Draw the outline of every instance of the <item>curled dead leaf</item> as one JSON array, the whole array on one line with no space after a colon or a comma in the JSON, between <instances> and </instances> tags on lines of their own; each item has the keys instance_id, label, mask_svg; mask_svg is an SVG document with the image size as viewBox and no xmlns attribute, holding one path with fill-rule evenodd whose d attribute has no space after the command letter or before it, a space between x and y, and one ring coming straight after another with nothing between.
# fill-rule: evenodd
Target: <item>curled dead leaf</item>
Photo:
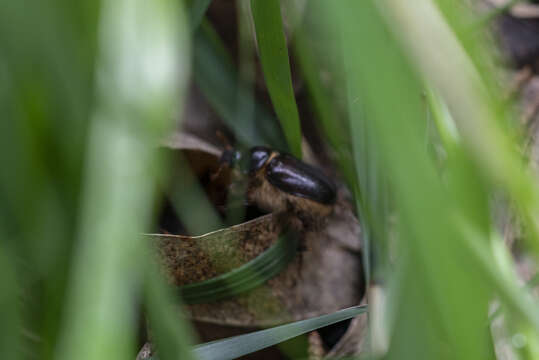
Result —
<instances>
[{"instance_id":1,"label":"curled dead leaf","mask_svg":"<svg viewBox=\"0 0 539 360\"><path fill-rule=\"evenodd\" d=\"M215 231L199 236L190 236L166 234L148 234L156 247L159 260L170 283L178 286L203 281L235 269L253 259L271 246L276 241L282 228L276 217L272 213L244 223Z\"/></svg>"}]
</instances>

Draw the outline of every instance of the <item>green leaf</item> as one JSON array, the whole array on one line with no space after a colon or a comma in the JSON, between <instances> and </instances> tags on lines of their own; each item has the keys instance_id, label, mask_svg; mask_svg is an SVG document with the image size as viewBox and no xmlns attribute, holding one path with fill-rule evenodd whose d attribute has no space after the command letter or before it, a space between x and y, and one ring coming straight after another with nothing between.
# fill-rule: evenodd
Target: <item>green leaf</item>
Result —
<instances>
[{"instance_id":1,"label":"green leaf","mask_svg":"<svg viewBox=\"0 0 539 360\"><path fill-rule=\"evenodd\" d=\"M190 5L189 16L191 30L194 31L198 28L206 12L212 1L213 0L192 0Z\"/></svg>"},{"instance_id":2,"label":"green leaf","mask_svg":"<svg viewBox=\"0 0 539 360\"><path fill-rule=\"evenodd\" d=\"M167 185L164 185L164 190L167 194L178 217L182 220L186 231L191 234L202 234L219 229L223 228L223 223L194 174L183 154L177 153L169 162L174 164L175 170L170 172L172 176Z\"/></svg>"},{"instance_id":3,"label":"green leaf","mask_svg":"<svg viewBox=\"0 0 539 360\"><path fill-rule=\"evenodd\" d=\"M233 359L268 347L328 325L352 318L367 311L367 306L356 306L318 317L299 321L247 334L219 340L196 346L194 350L195 355L200 359L205 360L222 360Z\"/></svg>"},{"instance_id":4,"label":"green leaf","mask_svg":"<svg viewBox=\"0 0 539 360\"><path fill-rule=\"evenodd\" d=\"M151 262L145 267L147 268L144 284L144 297L146 302L148 318L156 348L159 349L160 358L164 360L183 359L189 360L195 358L191 351L191 345L193 342L193 335L187 322L182 321L180 308L177 303L177 300L172 289L165 284L162 274L158 270L157 264Z\"/></svg>"},{"instance_id":5,"label":"green leaf","mask_svg":"<svg viewBox=\"0 0 539 360\"><path fill-rule=\"evenodd\" d=\"M65 310L67 314L59 343L55 350L58 359L94 359L114 357L127 358L134 356L135 331L136 325L134 321L135 299L133 295L137 291L143 271L145 240L140 234L150 225L156 177L163 169L155 144L174 128L173 118L186 85L189 50L188 33L182 10L175 1L163 0L148 2L143 0L129 1L106 0L102 2L100 27L99 52L97 66L97 97L88 136L84 185L76 244L71 262L70 283Z\"/></svg>"},{"instance_id":6,"label":"green leaf","mask_svg":"<svg viewBox=\"0 0 539 360\"><path fill-rule=\"evenodd\" d=\"M352 1L325 2L328 16L341 27L342 35L342 48L351 93L349 99L356 99L361 106L351 120L357 146L363 144L362 125L367 126L370 145L367 149L377 151L372 155L379 163L374 171L359 176L374 176L372 183L376 185L378 173L388 181L389 192L393 195L398 221L395 227L395 248L399 248L395 272L399 275L388 279L391 287L389 303L391 311L391 340L388 358L410 359L427 358L491 358L493 353L486 323L489 296L494 286L485 282L486 271L470 273L469 268L477 269L477 255L460 244L465 235L462 225L457 223L452 214L459 213L461 204L456 202L437 172L425 146L426 122L421 80L401 49L380 10L381 4L373 0L360 2ZM364 202L369 208L369 214L378 214L376 206L384 207L382 198ZM368 163L359 168L372 169ZM366 119L364 124L360 123L361 118Z\"/></svg>"},{"instance_id":7,"label":"green leaf","mask_svg":"<svg viewBox=\"0 0 539 360\"><path fill-rule=\"evenodd\" d=\"M11 257L3 243L0 247L0 279L3 289L0 295L0 304L3 309L2 327L0 327L0 356L3 358L18 359L20 354L20 347L22 346L20 330L23 327L22 322L20 304L18 300L20 285L17 284L17 278ZM3 230L0 226L0 235L5 240L5 235Z\"/></svg>"},{"instance_id":8,"label":"green leaf","mask_svg":"<svg viewBox=\"0 0 539 360\"><path fill-rule=\"evenodd\" d=\"M301 157L301 133L299 117L292 84L289 59L282 21L279 0L251 0L251 8L255 27L260 58L268 90L276 113L279 119L292 153L299 158Z\"/></svg>"},{"instance_id":9,"label":"green leaf","mask_svg":"<svg viewBox=\"0 0 539 360\"><path fill-rule=\"evenodd\" d=\"M221 117L225 123L234 133L240 143L244 147L250 147L258 145L269 145L280 150L287 150L286 142L283 141L282 133L272 115L261 105L257 103L253 95L244 84L238 82L238 75L232 64L230 57L218 36L208 23L203 23L195 35L193 46L194 58L194 65L193 69L195 81L212 107ZM254 104L254 117L246 116L242 109L238 109L238 104Z\"/></svg>"},{"instance_id":10,"label":"green leaf","mask_svg":"<svg viewBox=\"0 0 539 360\"><path fill-rule=\"evenodd\" d=\"M539 249L539 191L535 174L525 167L521 158L515 150L516 145L505 129L501 126L503 114L497 113L501 96L492 89L486 90L489 84L482 73L486 69L477 66L478 51L488 51L477 44L475 52L466 52L466 45L472 42L471 38L464 40L457 38L451 27L458 25L455 9L446 6L449 4L439 0L438 5L423 3L421 9L423 13L431 15L422 27L417 26L418 16L408 9L395 3L393 8L388 8L388 12L396 22L410 29L401 39L416 61L418 68L444 98L455 122L469 155L478 171L486 180L481 184L484 190L493 185L507 191L522 211L534 250ZM518 291L514 277L510 277L500 269L496 270L487 268L491 254L483 250L472 251L483 243L476 243L477 239L486 237L484 233L480 236L466 237L465 245L476 258L476 264L481 266L489 281L497 285L497 290L511 308L523 321L527 321L539 334L539 313L530 301L529 294ZM431 52L425 43L425 25L430 28L429 39L443 45L444 52ZM472 181L469 179L471 171L462 171L460 175L473 185L475 181L481 180L480 176L471 175ZM469 190L467 206L473 204L475 187L467 185ZM454 60L442 66L438 61L449 56ZM467 217L466 210L461 208L460 216ZM470 230L461 226L464 233ZM474 219L467 219L473 222L480 222ZM483 214L489 210L484 207ZM445 23L449 18L453 22ZM455 76L447 76L448 72ZM488 213L482 215L488 217Z\"/></svg>"},{"instance_id":11,"label":"green leaf","mask_svg":"<svg viewBox=\"0 0 539 360\"><path fill-rule=\"evenodd\" d=\"M309 2L305 11L303 23L295 29L294 48L303 75L315 110L315 115L322 127L323 133L336 154L336 159L340 169L350 189L357 189L356 175L351 156L352 150L349 128L346 117L341 115L346 112L339 108L336 98L344 98L339 91L335 89L335 85L340 84L339 73L332 73L331 84L324 84L322 77L324 73L323 69L329 69L331 65L321 62L324 60L330 63L341 58L323 58L328 51L326 44L331 45L328 39L335 35L335 32L323 31L330 27L320 27L319 22L324 20L316 11L317 7L313 6L313 2ZM297 2L287 2L287 13L298 22L301 15L296 7ZM329 53L335 53L337 47L330 47ZM324 37L324 42L319 41L320 36Z\"/></svg>"},{"instance_id":12,"label":"green leaf","mask_svg":"<svg viewBox=\"0 0 539 360\"><path fill-rule=\"evenodd\" d=\"M429 52L430 48L425 43L426 38L424 28L419 29L416 25L417 17L397 5L391 13L395 19L411 30L401 40L408 48L423 76L427 77L445 100L452 114L463 141L480 173L493 185L506 192L518 205L529 235L525 238L539 255L539 192L537 175L526 166L514 143L514 134L503 124L507 123L501 102L501 96L493 85L492 76L487 76L488 66L478 64L488 55L487 49L472 36L455 32L460 24L459 15L447 1L438 0L436 5L422 5L423 12L436 15L436 17L429 16L430 21L425 24L434 31L429 33L429 43L445 43L443 52ZM454 60L447 63L450 67L439 64L450 55ZM452 21L446 23L438 20L441 16ZM445 76L449 72L453 74L466 74L466 76ZM416 41L421 37L424 41Z\"/></svg>"},{"instance_id":13,"label":"green leaf","mask_svg":"<svg viewBox=\"0 0 539 360\"><path fill-rule=\"evenodd\" d=\"M0 106L3 110L0 126L0 236L2 244L0 250L2 294L0 298L3 319L0 325L0 358L14 359L31 358L52 359L61 326L67 277L76 224L79 222L80 192L87 128L94 98L94 65L100 1L81 0L74 4L53 0L46 3L3 2L0 14Z\"/></svg>"}]
</instances>

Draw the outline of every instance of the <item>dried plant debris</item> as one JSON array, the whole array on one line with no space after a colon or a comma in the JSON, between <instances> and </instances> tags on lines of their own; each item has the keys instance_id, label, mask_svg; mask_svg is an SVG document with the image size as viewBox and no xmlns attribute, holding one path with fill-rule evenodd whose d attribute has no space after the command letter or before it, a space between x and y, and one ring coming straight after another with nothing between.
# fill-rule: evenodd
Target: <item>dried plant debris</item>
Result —
<instances>
[{"instance_id":1,"label":"dried plant debris","mask_svg":"<svg viewBox=\"0 0 539 360\"><path fill-rule=\"evenodd\" d=\"M223 150L205 141L194 135L188 133L180 132L176 132L164 140L162 144L165 147L170 149L189 150L195 150L212 155L215 157L219 157Z\"/></svg>"},{"instance_id":2,"label":"dried plant debris","mask_svg":"<svg viewBox=\"0 0 539 360\"><path fill-rule=\"evenodd\" d=\"M141 360L150 359L154 354L153 348L151 343L147 342L148 343L145 343L139 352L136 358L136 360Z\"/></svg>"},{"instance_id":3,"label":"dried plant debris","mask_svg":"<svg viewBox=\"0 0 539 360\"><path fill-rule=\"evenodd\" d=\"M244 295L217 303L189 305L188 310L194 320L238 326L271 326L333 312L340 309L358 304L361 300L363 284L360 252L361 248L359 224L352 213L350 206L340 197L333 214L329 217L327 225L318 231L300 234L306 250L299 253L290 265L276 277L268 281L266 285L258 288Z\"/></svg>"},{"instance_id":4,"label":"dried plant debris","mask_svg":"<svg viewBox=\"0 0 539 360\"><path fill-rule=\"evenodd\" d=\"M518 18L508 14L500 15L498 22L499 30L499 34L502 46L512 63L519 68L526 66L531 66L537 72L539 64L538 62L539 52L539 18L530 18L526 19Z\"/></svg>"},{"instance_id":5,"label":"dried plant debris","mask_svg":"<svg viewBox=\"0 0 539 360\"><path fill-rule=\"evenodd\" d=\"M519 18L539 18L539 8L536 0L531 0L527 1L522 1L513 3L508 12L513 16ZM500 8L508 5L514 0L486 0L486 2L493 6Z\"/></svg>"},{"instance_id":6,"label":"dried plant debris","mask_svg":"<svg viewBox=\"0 0 539 360\"><path fill-rule=\"evenodd\" d=\"M351 320L351 322L346 332L326 355L325 359L332 359L349 356L358 355L365 351L365 344L367 339L368 327L368 319L367 315L360 315Z\"/></svg>"},{"instance_id":7,"label":"dried plant debris","mask_svg":"<svg viewBox=\"0 0 539 360\"><path fill-rule=\"evenodd\" d=\"M158 253L158 257L170 282L178 286L206 280L234 269L251 260L268 248L276 241L281 229L280 225L272 213L247 222L199 236L187 236L167 234L153 234L149 235L154 243Z\"/></svg>"}]
</instances>

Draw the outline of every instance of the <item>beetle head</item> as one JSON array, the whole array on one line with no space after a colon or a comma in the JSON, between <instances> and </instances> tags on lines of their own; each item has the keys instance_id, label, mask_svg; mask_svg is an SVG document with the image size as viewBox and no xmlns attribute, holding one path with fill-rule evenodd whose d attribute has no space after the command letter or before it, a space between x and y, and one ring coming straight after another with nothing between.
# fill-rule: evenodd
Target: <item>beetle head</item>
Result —
<instances>
[{"instance_id":1,"label":"beetle head","mask_svg":"<svg viewBox=\"0 0 539 360\"><path fill-rule=\"evenodd\" d=\"M266 147L260 146L256 146L258 147L253 147L250 151L248 171L250 174L254 173L263 167L269 158L272 152L272 150Z\"/></svg>"},{"instance_id":2,"label":"beetle head","mask_svg":"<svg viewBox=\"0 0 539 360\"><path fill-rule=\"evenodd\" d=\"M241 153L238 151L232 148L228 149L225 149L222 154L220 160L219 159L220 164L227 164L230 168L234 168L240 161L241 157Z\"/></svg>"}]
</instances>

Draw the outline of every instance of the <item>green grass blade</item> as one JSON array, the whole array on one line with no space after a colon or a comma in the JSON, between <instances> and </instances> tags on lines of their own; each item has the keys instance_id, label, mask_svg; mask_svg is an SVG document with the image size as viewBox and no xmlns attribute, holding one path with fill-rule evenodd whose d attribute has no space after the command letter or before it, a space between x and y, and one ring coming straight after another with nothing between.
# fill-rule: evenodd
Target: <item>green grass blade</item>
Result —
<instances>
[{"instance_id":1,"label":"green grass blade","mask_svg":"<svg viewBox=\"0 0 539 360\"><path fill-rule=\"evenodd\" d=\"M374 1L345 1L328 3L328 14L337 14L332 20L341 25L343 46L351 88L361 105L361 115L367 119L371 138L380 154L375 154L380 161L378 168L388 180L398 214L399 281L392 284L391 306L395 315L391 322L392 339L388 357L401 359L436 358L489 358L492 354L490 338L484 325L487 314L488 297L493 284L485 284L484 279L477 273L472 274L464 268L474 266L476 259L455 242L463 237L462 230L450 216L461 209L449 196L426 150L425 143L426 123L422 90L422 83L392 36L378 9L379 3ZM440 347L437 341L447 344ZM469 301L470 295L475 301Z\"/></svg>"},{"instance_id":2,"label":"green grass blade","mask_svg":"<svg viewBox=\"0 0 539 360\"><path fill-rule=\"evenodd\" d=\"M241 335L196 346L194 352L197 357L202 360L224 360L233 359L260 350L325 326L349 319L366 312L367 306L356 306L326 315L279 326L243 335Z\"/></svg>"},{"instance_id":3,"label":"green grass blade","mask_svg":"<svg viewBox=\"0 0 539 360\"><path fill-rule=\"evenodd\" d=\"M186 37L187 30L182 11L175 1L161 0L151 2L141 1L115 1L103 1L97 67L97 100L89 131L84 190L77 247L75 246L66 313L61 342L56 351L58 359L73 359L128 358L134 356L135 333L134 312L135 300L133 296L142 277L140 263L144 263L144 237L139 234L149 225L157 174L163 170L154 145L173 128L173 117L186 85L189 44Z\"/></svg>"},{"instance_id":4,"label":"green grass blade","mask_svg":"<svg viewBox=\"0 0 539 360\"><path fill-rule=\"evenodd\" d=\"M187 233L194 235L198 235L223 228L223 223L198 180L194 174L183 154L177 154L170 160L174 168L172 176L164 190L167 194L177 215L184 225Z\"/></svg>"},{"instance_id":5,"label":"green grass blade","mask_svg":"<svg viewBox=\"0 0 539 360\"><path fill-rule=\"evenodd\" d=\"M504 114L497 111L500 107L495 96L487 83L483 80L484 76L455 34L450 25L441 21L442 15L439 8L433 5L422 4L421 10L430 15L422 27L415 26L418 19L415 14L401 6L394 4L392 14L394 19L410 30L403 39L422 72L432 83L446 100L448 106L452 113L463 140L473 156L475 163L492 184L502 187L521 206L523 216L530 234L530 244L539 254L539 192L537 176L525 168L523 160L516 151L511 137L507 134L507 130L501 126ZM445 43L444 52L430 52L431 45ZM445 61L449 57L453 58L449 67L445 67ZM466 74L466 76L453 77L447 75L457 73ZM426 26L433 30L425 33ZM444 62L443 67L440 62Z\"/></svg>"},{"instance_id":6,"label":"green grass blade","mask_svg":"<svg viewBox=\"0 0 539 360\"><path fill-rule=\"evenodd\" d=\"M356 195L356 201L361 222L364 229L365 252L363 254L366 278L369 283L374 273L377 281L382 279L382 274L388 264L387 253L387 234L389 214L388 202L389 190L380 166L379 149L374 139L372 125L366 115L361 102L358 98L358 88L351 82L347 82L347 88L350 129L351 134L354 166L356 173L358 193ZM352 65L345 59L345 69L349 69Z\"/></svg>"},{"instance_id":7,"label":"green grass blade","mask_svg":"<svg viewBox=\"0 0 539 360\"><path fill-rule=\"evenodd\" d=\"M244 147L249 147L257 145L269 145L281 150L287 150L287 145L277 124L266 108L257 103L253 95L244 84L239 83L237 72L233 67L229 56L217 35L208 23L203 23L195 35L193 46L194 58L193 71L196 84L201 90L212 107L217 112L228 127L233 131L239 142ZM254 104L254 118L250 116L244 116L245 112L238 108L238 103Z\"/></svg>"},{"instance_id":8,"label":"green grass blade","mask_svg":"<svg viewBox=\"0 0 539 360\"><path fill-rule=\"evenodd\" d=\"M376 145L369 134L367 120L362 116L360 103L356 93L349 91L346 80L346 72L334 64L343 60L339 53L338 26L334 23L330 23L315 1L311 1L304 12L302 25L295 30L295 50L318 118L323 128L323 133L335 151L339 167L350 189L355 192L356 206L362 226L363 249L362 253L366 279L369 284L371 275L371 240L374 228L372 222L376 219L378 235L373 251L384 243L385 229L384 223L387 219L387 189L379 175L379 171L376 167L379 162L376 157ZM297 10L292 2L288 7L288 12L299 18ZM355 120L349 123L346 112ZM378 258L374 263L381 267L381 262ZM329 69L338 71L327 72ZM329 53L333 56L324 56Z\"/></svg>"},{"instance_id":9,"label":"green grass blade","mask_svg":"<svg viewBox=\"0 0 539 360\"><path fill-rule=\"evenodd\" d=\"M189 16L190 26L192 31L194 31L199 27L206 12L212 1L213 0L191 0L190 3Z\"/></svg>"},{"instance_id":10,"label":"green grass blade","mask_svg":"<svg viewBox=\"0 0 539 360\"><path fill-rule=\"evenodd\" d=\"M160 355L160 359L167 360L182 359L189 360L197 358L192 353L193 335L187 322L182 319L181 307L178 304L177 298L174 294L173 290L165 284L162 274L158 270L157 264L152 263L147 266L147 271L144 283L144 296L147 307L147 314L153 336L153 340Z\"/></svg>"},{"instance_id":11,"label":"green grass blade","mask_svg":"<svg viewBox=\"0 0 539 360\"><path fill-rule=\"evenodd\" d=\"M425 3L422 7L422 11L427 14L430 21L423 24L420 31L415 23L418 19L404 7L396 6L389 11L396 21L409 29L408 33L413 39L406 37L403 40L418 63L425 76L436 86L447 101L463 140L467 145L474 164L492 184L503 187L523 210L532 238L532 243L537 252L537 236L538 232L537 221L539 192L536 185L537 181L525 167L522 161L514 150L514 144L501 127L502 120L496 111L496 98L490 95L494 92L485 90L486 86L475 65L462 45L440 15L439 9ZM489 280L495 283L501 279L506 279L502 284L497 284L500 292L513 310L518 313L523 321L528 321L539 333L539 315L526 295L518 293L514 284L515 280L499 274L490 274ZM423 36L426 24L430 29L429 43L434 41L438 44L447 44L443 47L448 53L433 53L427 50L428 45L417 39L427 39ZM440 56L453 58L451 68L439 67ZM485 252L477 250L475 253L479 261ZM448 78L448 73L465 75ZM471 248L479 245L472 241L468 240ZM485 269L486 275L491 272ZM486 264L488 260L481 261Z\"/></svg>"},{"instance_id":12,"label":"green grass blade","mask_svg":"<svg viewBox=\"0 0 539 360\"><path fill-rule=\"evenodd\" d=\"M288 53L280 9L280 2L276 0L251 0L251 8L255 27L260 58L267 86L275 111L278 116L292 154L301 158L301 133L299 117L292 84Z\"/></svg>"},{"instance_id":13,"label":"green grass blade","mask_svg":"<svg viewBox=\"0 0 539 360\"><path fill-rule=\"evenodd\" d=\"M21 349L23 345L21 334L24 328L22 322L21 309L18 297L20 289L15 272L15 268L9 252L5 248L4 243L0 247L0 281L2 285L2 291L0 294L0 306L2 306L2 322L0 325L0 357L4 358L15 359L22 358L21 354ZM0 236L5 240L5 234L0 226Z\"/></svg>"},{"instance_id":14,"label":"green grass blade","mask_svg":"<svg viewBox=\"0 0 539 360\"><path fill-rule=\"evenodd\" d=\"M81 1L74 3L53 0L47 3L26 3L15 1L4 1L0 13L0 105L3 114L0 123L0 224L2 256L10 259L2 261L2 322L0 326L1 358L53 358L61 326L61 317L64 312L64 295L72 245L78 216L81 177L89 113L93 102L94 88L93 83L97 25L100 1Z\"/></svg>"},{"instance_id":15,"label":"green grass blade","mask_svg":"<svg viewBox=\"0 0 539 360\"><path fill-rule=\"evenodd\" d=\"M327 53L327 48L320 46L319 36L324 36L324 44L330 43L331 34L325 33L321 34L316 31L321 31L318 21L322 21L320 14L315 12L316 7L309 3L307 13L304 17L304 23L296 28L294 43L295 54L300 65L316 114L317 119L322 126L323 132L330 145L335 151L339 168L351 190L357 187L355 171L351 154L351 143L347 123L342 115L344 112L337 106L335 98L339 98L340 94L333 86L329 86L323 83L323 70L329 66L323 67L320 63L324 53ZM298 10L294 7L295 3L291 1L286 9L291 16L299 17ZM335 73L332 79L332 84L338 83L337 78L339 74ZM314 50L316 45L322 48ZM330 51L336 52L332 47Z\"/></svg>"}]
</instances>

